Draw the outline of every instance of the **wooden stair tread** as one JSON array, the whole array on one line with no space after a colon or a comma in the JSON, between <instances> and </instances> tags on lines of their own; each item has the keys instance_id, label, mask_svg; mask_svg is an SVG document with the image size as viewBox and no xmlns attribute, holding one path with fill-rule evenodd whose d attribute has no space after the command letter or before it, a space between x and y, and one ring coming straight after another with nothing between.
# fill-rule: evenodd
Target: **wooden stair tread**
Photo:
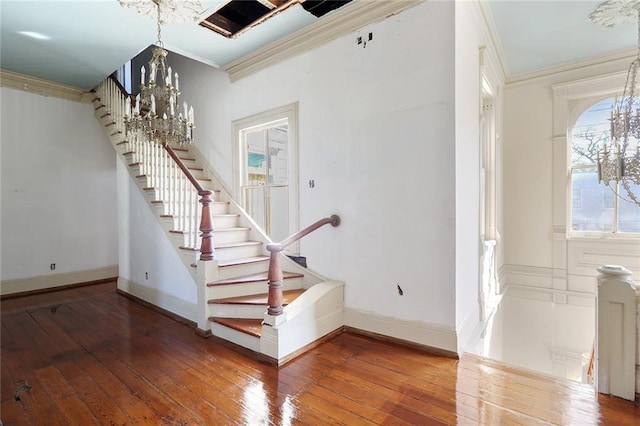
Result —
<instances>
[{"instance_id":1,"label":"wooden stair tread","mask_svg":"<svg viewBox=\"0 0 640 426\"><path fill-rule=\"evenodd\" d=\"M222 280L215 281L207 284L209 286L227 285L234 284L239 284L257 282L264 281L268 280L268 272L265 271L260 273L241 276L231 278ZM283 279L287 279L303 277L303 274L283 271Z\"/></svg>"},{"instance_id":2,"label":"wooden stair tread","mask_svg":"<svg viewBox=\"0 0 640 426\"><path fill-rule=\"evenodd\" d=\"M235 297L231 297L211 300L207 303L212 304L227 304L258 305L267 305L268 297L268 293L259 294ZM305 291L304 289L298 289L292 290L283 291L283 307L291 303Z\"/></svg>"},{"instance_id":3,"label":"wooden stair tread","mask_svg":"<svg viewBox=\"0 0 640 426\"><path fill-rule=\"evenodd\" d=\"M225 267L238 265L257 262L268 261L270 256L256 256L254 257L245 258L239 259L235 259L224 261L219 261L218 266L221 267Z\"/></svg>"},{"instance_id":4,"label":"wooden stair tread","mask_svg":"<svg viewBox=\"0 0 640 426\"><path fill-rule=\"evenodd\" d=\"M211 317L208 319L214 322L228 327L233 329L259 338L261 336L262 328L262 319L251 319L229 318Z\"/></svg>"}]
</instances>

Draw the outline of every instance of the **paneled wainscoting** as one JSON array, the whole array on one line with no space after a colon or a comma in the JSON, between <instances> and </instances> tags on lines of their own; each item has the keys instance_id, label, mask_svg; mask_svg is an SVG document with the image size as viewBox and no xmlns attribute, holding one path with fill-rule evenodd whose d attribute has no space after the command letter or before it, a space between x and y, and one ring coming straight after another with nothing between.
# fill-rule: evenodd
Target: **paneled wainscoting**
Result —
<instances>
[{"instance_id":1,"label":"paneled wainscoting","mask_svg":"<svg viewBox=\"0 0 640 426\"><path fill-rule=\"evenodd\" d=\"M340 334L279 368L260 362L249 352L217 338L198 338L191 326L179 323L115 292L115 282L2 301L1 382L1 417L4 425L43 424L115 424L289 425L294 424L489 424L638 424L640 408L619 398L597 395L591 386L529 372L468 354L457 360L431 355L417 350L351 333Z\"/></svg>"}]
</instances>

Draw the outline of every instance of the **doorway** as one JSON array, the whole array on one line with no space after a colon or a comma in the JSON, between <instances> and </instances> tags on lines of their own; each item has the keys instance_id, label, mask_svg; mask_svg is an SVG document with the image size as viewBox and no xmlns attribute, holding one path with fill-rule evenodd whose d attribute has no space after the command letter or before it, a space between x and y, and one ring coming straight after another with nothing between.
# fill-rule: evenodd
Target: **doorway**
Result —
<instances>
[{"instance_id":1,"label":"doorway","mask_svg":"<svg viewBox=\"0 0 640 426\"><path fill-rule=\"evenodd\" d=\"M274 242L281 241L298 230L297 143L297 104L293 104L239 120L234 122L234 191L236 199L246 211L260 229ZM288 254L298 254L297 245L287 249Z\"/></svg>"}]
</instances>

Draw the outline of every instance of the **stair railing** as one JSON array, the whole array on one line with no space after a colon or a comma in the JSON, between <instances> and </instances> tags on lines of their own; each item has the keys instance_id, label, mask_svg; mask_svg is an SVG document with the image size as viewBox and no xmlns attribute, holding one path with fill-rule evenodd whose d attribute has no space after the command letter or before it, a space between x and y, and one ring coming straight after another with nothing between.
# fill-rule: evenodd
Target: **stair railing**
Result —
<instances>
[{"instance_id":1,"label":"stair railing","mask_svg":"<svg viewBox=\"0 0 640 426\"><path fill-rule=\"evenodd\" d=\"M102 104L96 108L105 108L99 118L108 120L105 125L111 130L110 136L125 135L126 152L133 157L131 166L139 166L139 176L146 176L149 187L163 203L163 214L173 217L175 227L183 233L184 247L200 251L200 260L204 261L213 260L213 223L211 215L212 191L203 188L172 147L136 138L130 140L126 135L124 120L126 103L131 101L129 95L121 84L112 76L98 85L96 92ZM199 209L198 204L203 205Z\"/></svg>"},{"instance_id":2,"label":"stair railing","mask_svg":"<svg viewBox=\"0 0 640 426\"><path fill-rule=\"evenodd\" d=\"M288 237L279 243L273 243L267 244L266 248L270 253L270 257L268 275L268 284L269 288L268 297L268 305L267 314L271 316L280 316L283 312L283 275L280 257L280 253L288 246L321 227L330 223L334 228L340 225L340 217L337 215L333 215L322 219Z\"/></svg>"}]
</instances>

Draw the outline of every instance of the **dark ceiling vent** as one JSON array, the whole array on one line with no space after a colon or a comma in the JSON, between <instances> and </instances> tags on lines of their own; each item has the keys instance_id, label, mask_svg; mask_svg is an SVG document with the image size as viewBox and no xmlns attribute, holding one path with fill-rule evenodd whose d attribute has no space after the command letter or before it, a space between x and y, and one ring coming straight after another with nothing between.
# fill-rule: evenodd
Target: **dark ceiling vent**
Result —
<instances>
[{"instance_id":1,"label":"dark ceiling vent","mask_svg":"<svg viewBox=\"0 0 640 426\"><path fill-rule=\"evenodd\" d=\"M312 14L317 17L322 17L327 13L331 11L341 7L350 2L352 0L305 0L301 4L303 8Z\"/></svg>"},{"instance_id":2,"label":"dark ceiling vent","mask_svg":"<svg viewBox=\"0 0 640 426\"><path fill-rule=\"evenodd\" d=\"M200 22L199 24L229 38L233 38L245 31L263 22L276 14L281 12L296 4L301 4L305 10L317 17L320 17L331 11L336 9L350 2L352 0L231 0L223 6Z\"/></svg>"}]
</instances>

